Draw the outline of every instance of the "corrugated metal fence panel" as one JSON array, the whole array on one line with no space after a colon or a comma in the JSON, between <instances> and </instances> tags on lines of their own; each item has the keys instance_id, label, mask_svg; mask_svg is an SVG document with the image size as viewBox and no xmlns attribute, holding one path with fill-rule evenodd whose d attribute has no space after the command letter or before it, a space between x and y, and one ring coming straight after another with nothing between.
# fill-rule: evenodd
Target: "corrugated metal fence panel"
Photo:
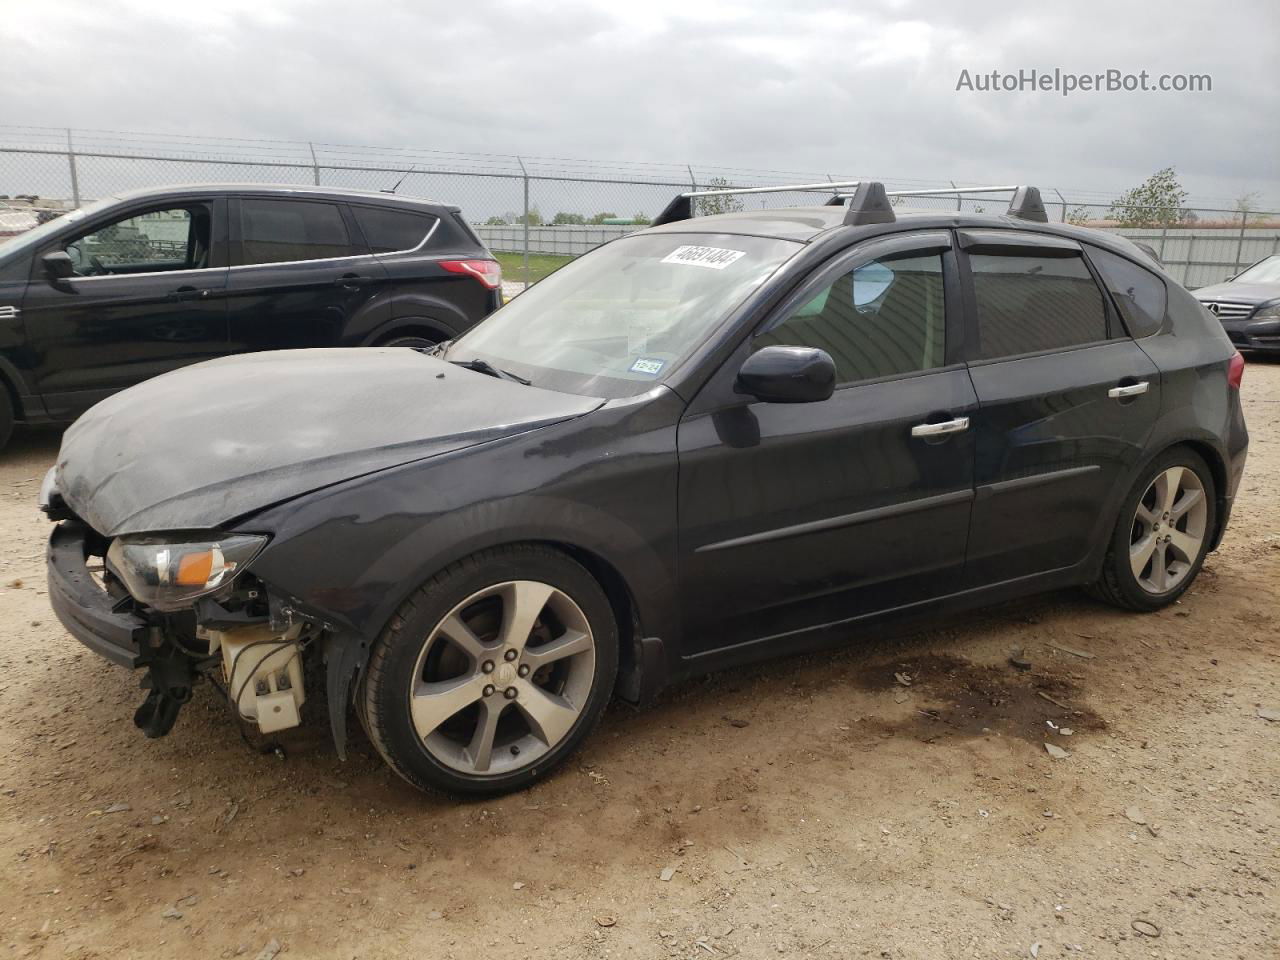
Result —
<instances>
[{"instance_id":1,"label":"corrugated metal fence panel","mask_svg":"<svg viewBox=\"0 0 1280 960\"><path fill-rule=\"evenodd\" d=\"M1150 244L1160 256L1170 274L1190 288L1218 283L1265 257L1280 253L1280 228L1245 228L1234 227L1193 229L1110 228L1109 231Z\"/></svg>"}]
</instances>

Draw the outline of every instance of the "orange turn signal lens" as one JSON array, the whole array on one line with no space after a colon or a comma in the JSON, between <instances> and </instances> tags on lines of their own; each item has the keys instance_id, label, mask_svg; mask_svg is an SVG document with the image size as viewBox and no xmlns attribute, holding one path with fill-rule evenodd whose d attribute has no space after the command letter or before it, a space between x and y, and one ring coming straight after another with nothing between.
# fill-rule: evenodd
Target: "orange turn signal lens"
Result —
<instances>
[{"instance_id":1,"label":"orange turn signal lens","mask_svg":"<svg viewBox=\"0 0 1280 960\"><path fill-rule=\"evenodd\" d=\"M186 554L180 558L176 574L175 583L182 586L204 587L209 581L214 571L215 561L215 550L211 549L195 553Z\"/></svg>"}]
</instances>

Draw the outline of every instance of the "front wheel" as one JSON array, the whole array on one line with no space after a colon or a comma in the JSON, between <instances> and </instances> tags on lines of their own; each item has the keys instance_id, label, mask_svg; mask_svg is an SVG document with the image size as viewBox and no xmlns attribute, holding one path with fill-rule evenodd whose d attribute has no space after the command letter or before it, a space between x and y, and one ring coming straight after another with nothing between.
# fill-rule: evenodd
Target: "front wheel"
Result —
<instances>
[{"instance_id":1,"label":"front wheel","mask_svg":"<svg viewBox=\"0 0 1280 960\"><path fill-rule=\"evenodd\" d=\"M363 684L364 717L370 738L388 764L409 783L453 795L493 795L526 787L547 774L576 748L603 714L616 676L618 649L617 627L605 592L587 570L566 555L546 547L529 545L484 551L448 567L417 590L393 618L375 646Z\"/></svg>"},{"instance_id":2,"label":"front wheel","mask_svg":"<svg viewBox=\"0 0 1280 960\"><path fill-rule=\"evenodd\" d=\"M1094 585L1095 594L1114 605L1150 612L1172 603L1190 587L1204 562L1216 523L1216 494L1213 477L1204 459L1188 448L1175 448L1161 455L1142 472L1122 507L1104 563L1101 579Z\"/></svg>"}]
</instances>

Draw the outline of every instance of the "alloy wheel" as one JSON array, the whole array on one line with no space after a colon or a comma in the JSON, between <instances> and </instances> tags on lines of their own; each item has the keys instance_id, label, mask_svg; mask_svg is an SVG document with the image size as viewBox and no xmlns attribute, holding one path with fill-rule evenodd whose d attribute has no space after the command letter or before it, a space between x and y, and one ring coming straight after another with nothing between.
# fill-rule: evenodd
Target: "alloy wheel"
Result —
<instances>
[{"instance_id":1,"label":"alloy wheel","mask_svg":"<svg viewBox=\"0 0 1280 960\"><path fill-rule=\"evenodd\" d=\"M1139 501L1133 520L1130 539L1130 562L1133 575L1142 589L1151 594L1164 594L1177 587L1193 569L1203 547L1207 527L1208 505L1203 484L1195 470L1176 464L1158 473Z\"/></svg>"},{"instance_id":2,"label":"alloy wheel","mask_svg":"<svg viewBox=\"0 0 1280 960\"><path fill-rule=\"evenodd\" d=\"M409 692L412 723L427 752L438 762L460 773L492 777L532 765L563 741L577 723L592 689L597 650L588 618L567 593L546 583L518 579L489 586L460 602L433 628L418 656Z\"/></svg>"}]
</instances>

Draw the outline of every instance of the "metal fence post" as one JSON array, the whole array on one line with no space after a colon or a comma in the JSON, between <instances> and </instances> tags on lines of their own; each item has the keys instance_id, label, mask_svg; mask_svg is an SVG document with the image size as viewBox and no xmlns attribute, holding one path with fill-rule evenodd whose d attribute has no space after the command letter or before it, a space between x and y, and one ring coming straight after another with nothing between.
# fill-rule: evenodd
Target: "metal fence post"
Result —
<instances>
[{"instance_id":1,"label":"metal fence post","mask_svg":"<svg viewBox=\"0 0 1280 960\"><path fill-rule=\"evenodd\" d=\"M1054 192L1058 197L1061 204L1061 213L1060 222L1067 223L1067 207L1065 199L1059 190L1055 187Z\"/></svg>"},{"instance_id":2,"label":"metal fence post","mask_svg":"<svg viewBox=\"0 0 1280 960\"><path fill-rule=\"evenodd\" d=\"M1234 267L1232 271L1233 275L1238 274L1242 269L1243 248L1248 212L1249 211L1241 209L1241 222Z\"/></svg>"},{"instance_id":3,"label":"metal fence post","mask_svg":"<svg viewBox=\"0 0 1280 960\"><path fill-rule=\"evenodd\" d=\"M320 171L313 143L308 142L308 146L310 151L312 162L314 185L319 186L321 182L320 177Z\"/></svg>"},{"instance_id":4,"label":"metal fence post","mask_svg":"<svg viewBox=\"0 0 1280 960\"><path fill-rule=\"evenodd\" d=\"M529 179L526 168L521 158L516 157L521 169L523 185L523 288L527 290L530 284L529 257L529 228L530 224Z\"/></svg>"},{"instance_id":5,"label":"metal fence post","mask_svg":"<svg viewBox=\"0 0 1280 960\"><path fill-rule=\"evenodd\" d=\"M72 196L74 207L78 209L81 205L78 178L78 174L71 129L67 128L67 153L68 157Z\"/></svg>"},{"instance_id":6,"label":"metal fence post","mask_svg":"<svg viewBox=\"0 0 1280 960\"><path fill-rule=\"evenodd\" d=\"M963 211L963 195L958 192L956 197L957 207L957 214ZM956 189L956 184L954 180L948 181L953 189Z\"/></svg>"}]
</instances>

